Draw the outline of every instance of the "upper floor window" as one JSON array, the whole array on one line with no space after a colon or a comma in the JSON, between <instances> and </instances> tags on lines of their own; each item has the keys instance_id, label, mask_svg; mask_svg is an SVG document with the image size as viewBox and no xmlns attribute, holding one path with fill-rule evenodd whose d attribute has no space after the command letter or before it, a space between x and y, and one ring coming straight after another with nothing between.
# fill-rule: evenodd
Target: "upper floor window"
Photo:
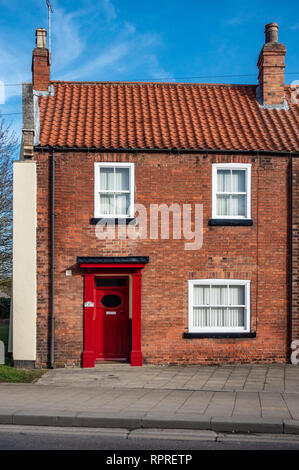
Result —
<instances>
[{"instance_id":1,"label":"upper floor window","mask_svg":"<svg viewBox=\"0 0 299 470\"><path fill-rule=\"evenodd\" d=\"M95 218L134 218L134 163L104 163L95 163Z\"/></svg>"},{"instance_id":2,"label":"upper floor window","mask_svg":"<svg viewBox=\"0 0 299 470\"><path fill-rule=\"evenodd\" d=\"M212 217L216 219L223 218L232 219L230 218L250 219L251 215L250 211L251 189L251 164L246 164L233 163L229 164L213 164L213 192Z\"/></svg>"}]
</instances>

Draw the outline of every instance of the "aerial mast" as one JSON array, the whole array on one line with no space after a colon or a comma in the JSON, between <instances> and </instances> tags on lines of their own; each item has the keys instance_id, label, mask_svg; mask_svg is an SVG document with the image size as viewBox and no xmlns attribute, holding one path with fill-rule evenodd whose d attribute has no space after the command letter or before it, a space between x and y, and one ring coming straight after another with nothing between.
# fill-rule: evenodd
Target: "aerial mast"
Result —
<instances>
[{"instance_id":1,"label":"aerial mast","mask_svg":"<svg viewBox=\"0 0 299 470\"><path fill-rule=\"evenodd\" d=\"M49 39L49 62L51 66L52 57L51 59L51 13L55 12L54 11L51 4L49 0L46 0L46 1L48 8L48 21Z\"/></svg>"}]
</instances>

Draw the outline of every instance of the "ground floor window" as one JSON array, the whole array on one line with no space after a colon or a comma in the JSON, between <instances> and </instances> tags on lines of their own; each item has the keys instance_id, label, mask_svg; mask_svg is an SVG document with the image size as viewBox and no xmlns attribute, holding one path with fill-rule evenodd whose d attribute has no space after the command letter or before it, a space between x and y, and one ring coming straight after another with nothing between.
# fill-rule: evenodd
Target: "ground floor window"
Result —
<instances>
[{"instance_id":1,"label":"ground floor window","mask_svg":"<svg viewBox=\"0 0 299 470\"><path fill-rule=\"evenodd\" d=\"M189 332L250 332L250 280L238 280L210 279L208 280L189 280Z\"/></svg>"}]
</instances>

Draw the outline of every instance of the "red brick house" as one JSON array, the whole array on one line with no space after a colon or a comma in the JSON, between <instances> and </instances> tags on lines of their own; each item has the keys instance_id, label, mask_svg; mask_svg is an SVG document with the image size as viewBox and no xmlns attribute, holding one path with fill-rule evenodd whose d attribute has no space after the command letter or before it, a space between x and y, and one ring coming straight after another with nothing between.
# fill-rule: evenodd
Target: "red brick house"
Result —
<instances>
[{"instance_id":1,"label":"red brick house","mask_svg":"<svg viewBox=\"0 0 299 470\"><path fill-rule=\"evenodd\" d=\"M135 367L145 363L160 364L212 364L242 362L285 362L289 360L292 340L299 339L298 229L299 225L299 154L298 101L292 88L284 83L285 47L278 42L278 25L273 23L266 26L266 40L258 59L258 85L51 81L45 29L38 29L32 64L32 84L23 84L23 142L20 160L14 164L14 225L13 356L16 365L62 367L71 365L93 367L97 360L127 360ZM143 229L138 215L144 209L147 226ZM162 223L166 224L166 234L161 232ZM115 236L106 236L111 228ZM190 222L189 233L184 224Z\"/></svg>"}]
</instances>

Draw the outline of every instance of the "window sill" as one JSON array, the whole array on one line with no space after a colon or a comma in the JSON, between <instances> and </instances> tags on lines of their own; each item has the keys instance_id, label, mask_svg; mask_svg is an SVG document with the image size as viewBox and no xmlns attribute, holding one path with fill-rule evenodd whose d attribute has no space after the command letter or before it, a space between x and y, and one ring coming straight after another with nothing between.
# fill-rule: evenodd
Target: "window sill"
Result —
<instances>
[{"instance_id":1,"label":"window sill","mask_svg":"<svg viewBox=\"0 0 299 470\"><path fill-rule=\"evenodd\" d=\"M234 332L228 333L221 332L209 333L198 333L192 332L194 333L188 332L184 332L183 334L183 338L187 339L200 338L248 338L255 338L256 336L256 332L247 332L241 333L243 332L232 333Z\"/></svg>"},{"instance_id":2,"label":"window sill","mask_svg":"<svg viewBox=\"0 0 299 470\"><path fill-rule=\"evenodd\" d=\"M209 225L212 226L252 226L253 224L253 220L251 219L210 219L209 221Z\"/></svg>"},{"instance_id":3,"label":"window sill","mask_svg":"<svg viewBox=\"0 0 299 470\"><path fill-rule=\"evenodd\" d=\"M102 217L98 218L92 218L90 219L90 223L91 225L95 225L100 221L105 220L105 223L109 225L110 224L118 225L119 224L125 224L127 225L132 222L133 222L134 225L136 222L135 218L105 218Z\"/></svg>"}]
</instances>

